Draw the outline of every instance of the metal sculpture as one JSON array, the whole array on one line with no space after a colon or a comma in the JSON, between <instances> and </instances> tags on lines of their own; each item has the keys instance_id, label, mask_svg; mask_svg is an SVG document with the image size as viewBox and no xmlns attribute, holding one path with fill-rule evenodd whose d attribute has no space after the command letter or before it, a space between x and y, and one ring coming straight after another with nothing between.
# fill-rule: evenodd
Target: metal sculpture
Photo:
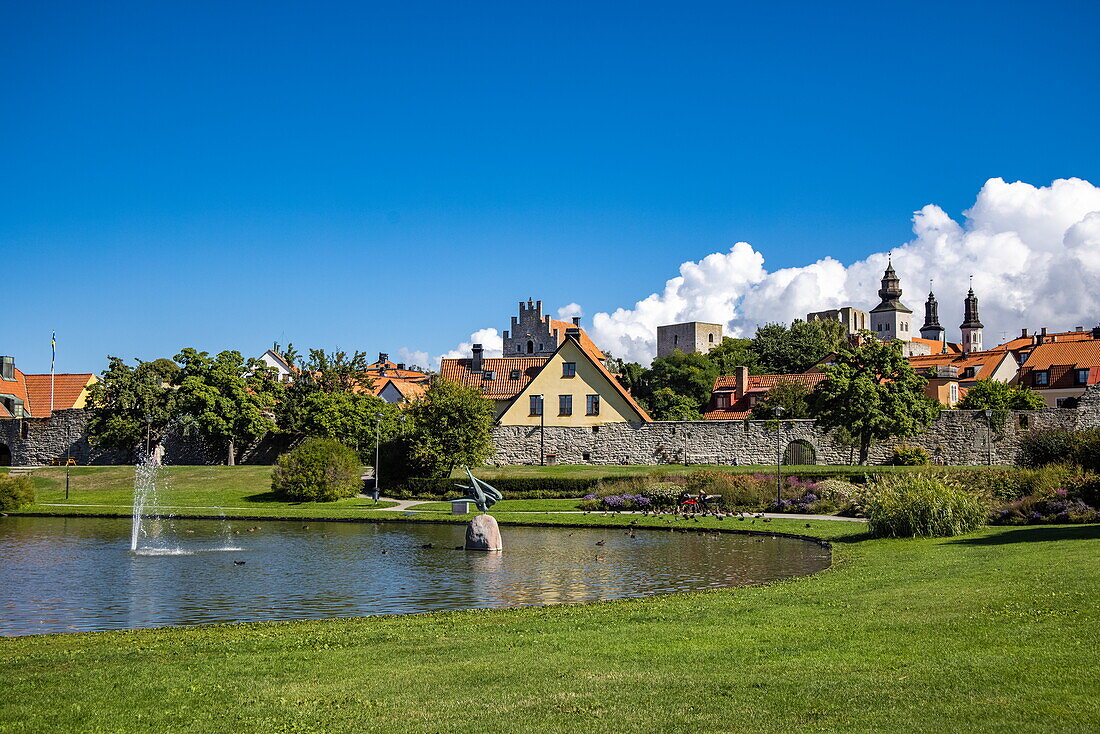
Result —
<instances>
[{"instance_id":1,"label":"metal sculpture","mask_svg":"<svg viewBox=\"0 0 1100 734\"><path fill-rule=\"evenodd\" d=\"M456 501L470 501L476 504L479 510L486 513L492 505L502 499L502 493L498 490L486 483L474 477L468 467L464 466L463 467L471 481L471 486L461 485L455 485L460 488L468 491L470 496L461 498Z\"/></svg>"}]
</instances>

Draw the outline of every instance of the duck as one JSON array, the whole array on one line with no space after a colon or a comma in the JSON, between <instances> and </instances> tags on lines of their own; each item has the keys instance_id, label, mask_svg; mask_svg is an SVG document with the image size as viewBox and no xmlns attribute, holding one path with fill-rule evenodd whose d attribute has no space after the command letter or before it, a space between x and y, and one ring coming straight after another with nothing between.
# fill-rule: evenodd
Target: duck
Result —
<instances>
[{"instance_id":1,"label":"duck","mask_svg":"<svg viewBox=\"0 0 1100 734\"><path fill-rule=\"evenodd\" d=\"M234 565L239 566L245 565L247 563L244 561L233 561Z\"/></svg>"},{"instance_id":2,"label":"duck","mask_svg":"<svg viewBox=\"0 0 1100 734\"><path fill-rule=\"evenodd\" d=\"M605 545L606 541L602 540L595 543L596 546L601 546L601 547Z\"/></svg>"}]
</instances>

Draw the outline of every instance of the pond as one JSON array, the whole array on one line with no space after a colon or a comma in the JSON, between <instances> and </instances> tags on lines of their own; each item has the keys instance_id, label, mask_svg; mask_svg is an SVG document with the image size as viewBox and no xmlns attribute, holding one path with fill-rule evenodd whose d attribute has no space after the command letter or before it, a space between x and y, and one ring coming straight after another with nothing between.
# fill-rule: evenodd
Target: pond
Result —
<instances>
[{"instance_id":1,"label":"pond","mask_svg":"<svg viewBox=\"0 0 1100 734\"><path fill-rule=\"evenodd\" d=\"M0 636L248 621L302 619L583 602L760 583L813 573L829 566L830 551L818 544L793 538L639 530L634 538L623 528L587 529L502 526L505 548L502 553L462 552L465 526L403 523L231 522L171 520L153 521L138 553L130 551L130 521L120 519L0 517Z\"/></svg>"}]
</instances>

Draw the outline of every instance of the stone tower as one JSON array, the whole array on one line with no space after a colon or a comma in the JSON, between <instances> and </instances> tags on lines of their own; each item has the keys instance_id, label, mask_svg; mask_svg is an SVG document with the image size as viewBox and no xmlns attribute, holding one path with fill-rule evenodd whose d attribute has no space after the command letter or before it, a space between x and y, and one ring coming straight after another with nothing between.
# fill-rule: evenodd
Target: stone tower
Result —
<instances>
[{"instance_id":1,"label":"stone tower","mask_svg":"<svg viewBox=\"0 0 1100 734\"><path fill-rule=\"evenodd\" d=\"M657 357L668 357L674 350L679 350L685 353L706 353L722 342L722 325L702 322L688 322L686 323L658 326L657 331Z\"/></svg>"},{"instance_id":2,"label":"stone tower","mask_svg":"<svg viewBox=\"0 0 1100 734\"><path fill-rule=\"evenodd\" d=\"M931 289L931 281L930 284L930 291L925 306L925 321L920 330L921 337L929 340L940 341L944 341L945 330L940 324L938 318L938 303Z\"/></svg>"},{"instance_id":3,"label":"stone tower","mask_svg":"<svg viewBox=\"0 0 1100 734\"><path fill-rule=\"evenodd\" d=\"M554 329L554 325L560 326L562 322L553 325L554 320L549 316L544 316L542 312L543 301L534 301L529 298L527 302L519 302L519 317L511 316L511 328L503 333L503 356L508 357L524 356L549 357L556 351L560 338L565 337L563 328Z\"/></svg>"},{"instance_id":4,"label":"stone tower","mask_svg":"<svg viewBox=\"0 0 1100 734\"><path fill-rule=\"evenodd\" d=\"M971 285L964 303L964 321L960 326L962 334L962 348L965 353L983 350L982 341L983 325L979 319L977 299Z\"/></svg>"},{"instance_id":5,"label":"stone tower","mask_svg":"<svg viewBox=\"0 0 1100 734\"><path fill-rule=\"evenodd\" d=\"M899 279L893 268L891 259L881 281L882 286L878 292L881 302L870 313L871 331L880 339L884 341L900 340L908 342L911 338L911 323L912 311L900 302L902 292Z\"/></svg>"}]
</instances>

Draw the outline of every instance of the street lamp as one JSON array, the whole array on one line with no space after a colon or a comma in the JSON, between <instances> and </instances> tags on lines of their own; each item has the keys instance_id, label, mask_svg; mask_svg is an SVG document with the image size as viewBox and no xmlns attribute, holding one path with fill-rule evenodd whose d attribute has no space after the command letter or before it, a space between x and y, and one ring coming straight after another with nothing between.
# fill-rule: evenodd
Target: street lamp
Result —
<instances>
[{"instance_id":1,"label":"street lamp","mask_svg":"<svg viewBox=\"0 0 1100 734\"><path fill-rule=\"evenodd\" d=\"M545 466L545 459L546 455L545 448L545 417L544 394L537 395L540 421L540 465Z\"/></svg>"},{"instance_id":2,"label":"street lamp","mask_svg":"<svg viewBox=\"0 0 1100 734\"><path fill-rule=\"evenodd\" d=\"M781 490L782 486L781 469L782 454L781 451L781 424L780 419L784 411L782 406L778 405L774 408L776 419L776 449L777 471L777 504L781 503Z\"/></svg>"},{"instance_id":3,"label":"street lamp","mask_svg":"<svg viewBox=\"0 0 1100 734\"><path fill-rule=\"evenodd\" d=\"M383 416L383 412L376 412L376 452L374 472L374 485L372 493L374 501L377 502L380 495L380 428L381 420Z\"/></svg>"},{"instance_id":4,"label":"street lamp","mask_svg":"<svg viewBox=\"0 0 1100 734\"><path fill-rule=\"evenodd\" d=\"M987 465L992 465L992 421L993 411L990 409L986 409L981 412L987 421Z\"/></svg>"}]
</instances>

